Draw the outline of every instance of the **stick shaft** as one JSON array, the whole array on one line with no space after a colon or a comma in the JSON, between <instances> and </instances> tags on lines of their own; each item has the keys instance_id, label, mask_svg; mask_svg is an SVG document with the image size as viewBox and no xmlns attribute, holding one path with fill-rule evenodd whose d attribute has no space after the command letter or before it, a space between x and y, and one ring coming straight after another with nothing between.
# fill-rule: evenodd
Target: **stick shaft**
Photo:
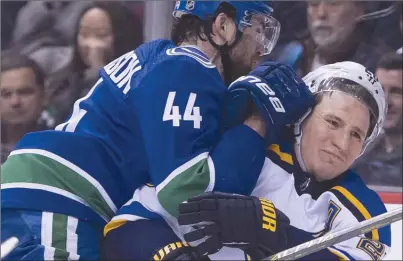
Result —
<instances>
[{"instance_id":1,"label":"stick shaft","mask_svg":"<svg viewBox=\"0 0 403 261\"><path fill-rule=\"evenodd\" d=\"M329 232L323 236L304 243L289 249L283 251L264 259L265 260L294 260L324 249L338 243L345 241L349 239L366 233L374 229L377 229L402 219L402 207L390 211L372 218L361 222L357 225L346 228L339 231Z\"/></svg>"}]
</instances>

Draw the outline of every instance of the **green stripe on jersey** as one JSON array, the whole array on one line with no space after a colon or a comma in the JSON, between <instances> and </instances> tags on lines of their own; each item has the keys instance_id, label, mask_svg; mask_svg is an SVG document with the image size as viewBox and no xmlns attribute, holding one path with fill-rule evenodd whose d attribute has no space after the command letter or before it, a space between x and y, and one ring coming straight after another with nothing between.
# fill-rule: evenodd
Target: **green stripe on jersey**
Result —
<instances>
[{"instance_id":1,"label":"green stripe on jersey","mask_svg":"<svg viewBox=\"0 0 403 261\"><path fill-rule=\"evenodd\" d=\"M204 158L182 172L175 175L158 193L158 198L160 203L164 208L168 212L176 218L179 214L179 210L178 208L179 204L187 200L192 197L200 194L206 191L210 184L210 172L207 158Z\"/></svg>"},{"instance_id":2,"label":"green stripe on jersey","mask_svg":"<svg viewBox=\"0 0 403 261\"><path fill-rule=\"evenodd\" d=\"M24 154L18 154L10 156L6 162L2 165L1 172L1 184L24 183L38 184L45 185L60 189L71 193L81 198L95 211L103 217L112 218L114 214L114 212L103 198L101 194L93 184L72 169L50 158L37 154L28 153Z\"/></svg>"},{"instance_id":3,"label":"green stripe on jersey","mask_svg":"<svg viewBox=\"0 0 403 261\"><path fill-rule=\"evenodd\" d=\"M55 249L54 258L56 260L68 260L69 254L70 253L66 250L67 248L67 239L68 241L67 234L67 224L68 216L60 214L54 213L53 214L52 235L52 245Z\"/></svg>"}]
</instances>

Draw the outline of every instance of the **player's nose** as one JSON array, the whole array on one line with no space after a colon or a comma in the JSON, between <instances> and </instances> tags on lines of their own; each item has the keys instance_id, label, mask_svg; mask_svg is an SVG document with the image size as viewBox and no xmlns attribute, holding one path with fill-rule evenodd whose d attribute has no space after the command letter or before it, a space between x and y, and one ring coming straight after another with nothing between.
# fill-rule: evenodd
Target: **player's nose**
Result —
<instances>
[{"instance_id":1,"label":"player's nose","mask_svg":"<svg viewBox=\"0 0 403 261\"><path fill-rule=\"evenodd\" d=\"M340 132L339 135L335 135L333 139L332 140L332 144L336 147L336 151L337 155L336 156L340 157L341 160L344 160L346 157L350 144L350 136L343 132Z\"/></svg>"}]
</instances>

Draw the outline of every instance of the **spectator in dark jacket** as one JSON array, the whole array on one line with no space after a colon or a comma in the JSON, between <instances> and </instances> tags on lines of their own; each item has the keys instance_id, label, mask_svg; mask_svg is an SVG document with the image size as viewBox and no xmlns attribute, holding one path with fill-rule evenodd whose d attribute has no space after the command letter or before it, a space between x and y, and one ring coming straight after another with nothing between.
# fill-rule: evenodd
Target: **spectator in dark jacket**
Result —
<instances>
[{"instance_id":1,"label":"spectator in dark jacket","mask_svg":"<svg viewBox=\"0 0 403 261\"><path fill-rule=\"evenodd\" d=\"M386 98L388 103L388 110L384 126L384 132L371 147L369 147L365 153L355 164L356 170L367 184L374 185L402 186L402 132L403 88L402 79L403 75L402 64L402 55L394 53L386 54L380 61L376 73L378 79L385 91Z\"/></svg>"}]
</instances>

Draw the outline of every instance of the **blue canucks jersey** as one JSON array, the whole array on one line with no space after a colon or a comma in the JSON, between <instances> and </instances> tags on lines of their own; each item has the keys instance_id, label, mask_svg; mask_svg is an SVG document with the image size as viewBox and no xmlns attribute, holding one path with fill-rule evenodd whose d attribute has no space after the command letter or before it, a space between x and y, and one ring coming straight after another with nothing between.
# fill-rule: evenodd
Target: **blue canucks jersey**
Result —
<instances>
[{"instance_id":1,"label":"blue canucks jersey","mask_svg":"<svg viewBox=\"0 0 403 261\"><path fill-rule=\"evenodd\" d=\"M243 125L233 128L224 134L220 132L221 113L225 98L226 88L215 65L195 46L176 47L171 41L157 40L146 44L118 58L100 70L100 78L86 96L76 101L70 118L54 130L26 134L2 167L1 188L2 208L27 208L60 213L105 224L141 185L149 182L155 185L160 202L169 213L176 216L178 204L192 196L216 187L223 191L227 190L227 180L235 180L237 193L250 193L253 189L264 161L264 149L262 139L254 131ZM243 151L251 151L247 156Z\"/></svg>"}]
</instances>

